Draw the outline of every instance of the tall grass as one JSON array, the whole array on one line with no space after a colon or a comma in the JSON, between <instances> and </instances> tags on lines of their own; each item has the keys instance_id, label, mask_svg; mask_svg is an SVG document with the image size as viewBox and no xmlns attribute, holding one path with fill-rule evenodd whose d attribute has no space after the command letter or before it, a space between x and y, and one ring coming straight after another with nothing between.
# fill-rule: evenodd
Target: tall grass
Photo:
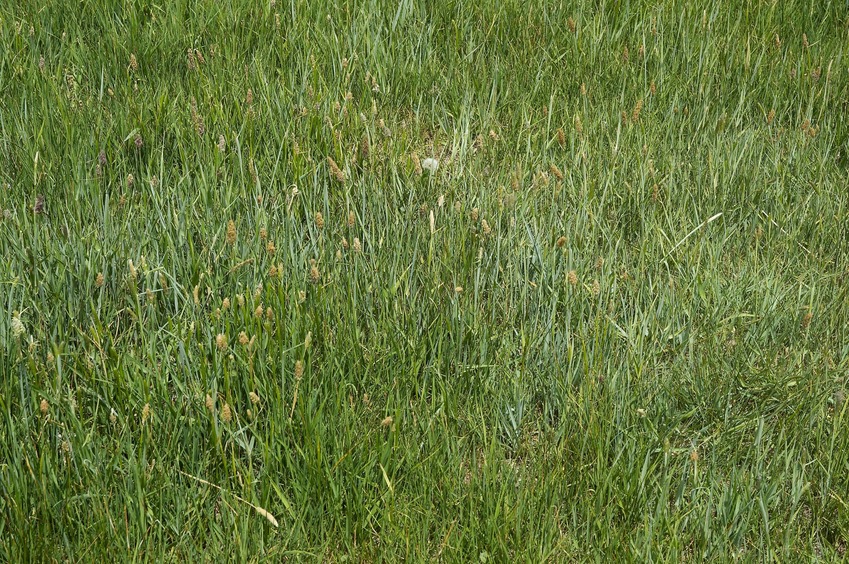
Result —
<instances>
[{"instance_id":1,"label":"tall grass","mask_svg":"<svg viewBox=\"0 0 849 564\"><path fill-rule=\"evenodd\" d=\"M849 19L842 2L762 1L595 2L171 1L78 2L17 0L0 7L0 409L0 560L386 560L505 561L742 559L784 561L844 559L849 533L849 333L849 69ZM437 171L422 170L424 158L439 159Z\"/></svg>"}]
</instances>

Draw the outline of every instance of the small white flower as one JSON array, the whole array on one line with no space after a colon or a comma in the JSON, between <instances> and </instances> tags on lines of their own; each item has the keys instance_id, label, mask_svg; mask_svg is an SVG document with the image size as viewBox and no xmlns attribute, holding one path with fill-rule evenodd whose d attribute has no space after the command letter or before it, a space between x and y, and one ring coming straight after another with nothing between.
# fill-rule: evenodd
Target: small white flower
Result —
<instances>
[{"instance_id":1,"label":"small white flower","mask_svg":"<svg viewBox=\"0 0 849 564\"><path fill-rule=\"evenodd\" d=\"M11 328L13 336L17 339L21 337L26 331L26 330L20 318L20 314L16 312L12 317L11 322Z\"/></svg>"},{"instance_id":2,"label":"small white flower","mask_svg":"<svg viewBox=\"0 0 849 564\"><path fill-rule=\"evenodd\" d=\"M439 161L433 158L425 158L421 163L423 169L427 170L432 173L437 172L439 165Z\"/></svg>"}]
</instances>

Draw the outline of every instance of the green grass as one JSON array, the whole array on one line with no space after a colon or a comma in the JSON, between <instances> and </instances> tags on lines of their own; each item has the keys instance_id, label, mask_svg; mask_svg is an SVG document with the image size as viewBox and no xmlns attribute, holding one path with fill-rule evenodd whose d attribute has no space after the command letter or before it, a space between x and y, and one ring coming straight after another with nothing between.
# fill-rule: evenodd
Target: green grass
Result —
<instances>
[{"instance_id":1,"label":"green grass","mask_svg":"<svg viewBox=\"0 0 849 564\"><path fill-rule=\"evenodd\" d=\"M424 561L841 561L849 541L849 22L846 1L412 1L122 1L14 0L0 6L0 479L0 561L221 560ZM438 172L417 174L415 158L438 157ZM333 178L328 156L344 171L344 183Z\"/></svg>"}]
</instances>

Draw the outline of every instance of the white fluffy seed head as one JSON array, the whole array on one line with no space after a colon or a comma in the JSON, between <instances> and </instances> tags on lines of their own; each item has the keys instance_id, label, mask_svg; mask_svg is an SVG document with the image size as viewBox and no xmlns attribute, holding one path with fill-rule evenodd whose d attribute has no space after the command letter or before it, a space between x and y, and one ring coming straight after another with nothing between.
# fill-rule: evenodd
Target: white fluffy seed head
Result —
<instances>
[{"instance_id":1,"label":"white fluffy seed head","mask_svg":"<svg viewBox=\"0 0 849 564\"><path fill-rule=\"evenodd\" d=\"M439 167L439 161L433 158L426 158L421 161L422 168L429 171L429 172L433 173L437 171Z\"/></svg>"}]
</instances>

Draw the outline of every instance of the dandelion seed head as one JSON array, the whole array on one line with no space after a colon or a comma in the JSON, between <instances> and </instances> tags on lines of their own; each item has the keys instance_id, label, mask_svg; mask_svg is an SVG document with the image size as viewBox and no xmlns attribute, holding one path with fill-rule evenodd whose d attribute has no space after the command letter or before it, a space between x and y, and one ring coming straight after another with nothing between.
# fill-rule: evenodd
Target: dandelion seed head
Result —
<instances>
[{"instance_id":1,"label":"dandelion seed head","mask_svg":"<svg viewBox=\"0 0 849 564\"><path fill-rule=\"evenodd\" d=\"M435 173L438 169L440 164L438 160L434 158L426 158L421 161L421 167L425 170L430 171L428 172Z\"/></svg>"}]
</instances>

